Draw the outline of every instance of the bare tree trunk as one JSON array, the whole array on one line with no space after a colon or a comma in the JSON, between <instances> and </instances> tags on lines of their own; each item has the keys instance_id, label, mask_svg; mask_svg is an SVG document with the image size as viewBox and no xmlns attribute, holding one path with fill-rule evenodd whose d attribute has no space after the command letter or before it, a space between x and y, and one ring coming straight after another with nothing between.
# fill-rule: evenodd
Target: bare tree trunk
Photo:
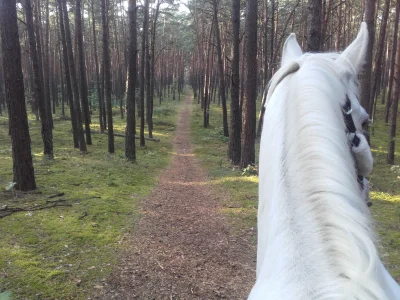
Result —
<instances>
[{"instance_id":1,"label":"bare tree trunk","mask_svg":"<svg viewBox=\"0 0 400 300\"><path fill-rule=\"evenodd\" d=\"M394 86L392 99L391 104L392 102L391 109L391 122L389 132L389 140L387 160L387 164L394 164L395 142L396 129L396 125L398 110L398 105L400 93L400 38L397 41L397 51L395 63Z\"/></svg>"},{"instance_id":2,"label":"bare tree trunk","mask_svg":"<svg viewBox=\"0 0 400 300\"><path fill-rule=\"evenodd\" d=\"M239 95L240 75L239 71L240 57L239 58L240 50L240 42L239 38L240 30L240 0L232 0L232 32L233 54L232 62L231 89L230 131L229 142L229 157L233 165L237 165L240 163L241 153L241 115L239 99Z\"/></svg>"},{"instance_id":3,"label":"bare tree trunk","mask_svg":"<svg viewBox=\"0 0 400 300\"><path fill-rule=\"evenodd\" d=\"M29 0L25 0L25 10L26 14L27 28L29 39L30 56L32 61L33 74L34 80L34 87L35 91L34 93L36 100L39 105L39 110L42 128L41 131L43 141L44 149L44 155L49 159L53 159L53 141L52 128L48 116L46 112L46 105L45 101L44 92L42 86L40 75L41 70L39 65L38 56L36 45L36 40L34 28L33 15L31 1Z\"/></svg>"},{"instance_id":4,"label":"bare tree trunk","mask_svg":"<svg viewBox=\"0 0 400 300\"><path fill-rule=\"evenodd\" d=\"M218 9L217 0L213 0L214 13L214 17L216 26L215 27L215 31L217 43L218 66L219 72L219 94L221 98L223 115L223 126L224 136L228 137L229 136L228 125L227 108L226 104L225 85L224 71L223 64L220 33L219 27L218 14Z\"/></svg>"},{"instance_id":5,"label":"bare tree trunk","mask_svg":"<svg viewBox=\"0 0 400 300\"><path fill-rule=\"evenodd\" d=\"M141 117L140 124L140 145L141 147L145 146L144 132L145 120L145 115L144 111L145 109L144 104L145 92L144 94L145 86L145 73L146 55L146 51L148 31L149 4L149 0L145 0L144 7L144 17L143 26L142 41L141 66L140 75L141 79L140 86L140 119Z\"/></svg>"},{"instance_id":6,"label":"bare tree trunk","mask_svg":"<svg viewBox=\"0 0 400 300\"><path fill-rule=\"evenodd\" d=\"M152 117L153 113L154 96L155 82L155 62L156 64L155 55L156 31L160 5L162 1L158 0L154 17L152 33L151 51L150 54L151 61L150 70L150 112L151 126L153 127Z\"/></svg>"},{"instance_id":7,"label":"bare tree trunk","mask_svg":"<svg viewBox=\"0 0 400 300\"><path fill-rule=\"evenodd\" d=\"M31 143L29 131L27 114L25 102L24 85L21 60L21 51L18 30L16 4L15 0L1 0L0 5L0 33L2 45L3 65L3 69L5 76L5 88L7 97L13 101L8 101L11 139L12 143L13 173L13 181L17 190L27 191L36 189L35 179L31 151Z\"/></svg>"},{"instance_id":8,"label":"bare tree trunk","mask_svg":"<svg viewBox=\"0 0 400 300\"><path fill-rule=\"evenodd\" d=\"M69 23L69 19L67 7L66 0L61 0L63 6L62 8L64 25L66 40L66 45L68 57L68 62L70 74L74 105L76 118L77 128L77 133L79 144L80 151L84 153L87 152L87 148L83 132L82 125L82 120L80 103L78 81L77 83L75 64L72 48L72 42Z\"/></svg>"},{"instance_id":9,"label":"bare tree trunk","mask_svg":"<svg viewBox=\"0 0 400 300\"><path fill-rule=\"evenodd\" d=\"M396 54L397 48L396 41L398 38L398 31L400 15L400 0L397 0L396 5L396 11L394 27L393 41L391 53L390 64L390 71L389 75L387 100L385 108L385 123L389 123L389 116L391 104L391 97L393 86L394 70Z\"/></svg>"},{"instance_id":10,"label":"bare tree trunk","mask_svg":"<svg viewBox=\"0 0 400 300\"><path fill-rule=\"evenodd\" d=\"M258 0L247 0L248 9L246 19L246 34L247 38L246 55L246 76L247 80L246 84L245 97L243 107L243 127L241 141L241 161L240 166L244 168L251 164L255 164L255 149L256 127L256 99L257 93L256 89L257 83L257 4Z\"/></svg>"},{"instance_id":11,"label":"bare tree trunk","mask_svg":"<svg viewBox=\"0 0 400 300\"><path fill-rule=\"evenodd\" d=\"M366 53L365 65L363 74L361 78L361 92L360 97L361 101L361 105L366 109L367 113L371 115L371 77L372 71L373 49L374 42L375 20L376 0L365 0L365 11L364 20L367 24L369 38L368 45Z\"/></svg>"},{"instance_id":12,"label":"bare tree trunk","mask_svg":"<svg viewBox=\"0 0 400 300\"><path fill-rule=\"evenodd\" d=\"M109 19L107 14L108 10L107 0L101 0L101 9L103 32L103 50L104 72L104 83L105 97L107 108L108 132L108 153L115 153L114 144L113 121L112 114L111 91L112 90L111 83L111 65L109 43Z\"/></svg>"},{"instance_id":13,"label":"bare tree trunk","mask_svg":"<svg viewBox=\"0 0 400 300\"><path fill-rule=\"evenodd\" d=\"M67 93L67 97L69 102L70 112L72 127L73 138L74 148L79 148L78 124L76 118L75 108L73 98L72 86L71 82L71 78L68 59L68 52L67 47L65 30L63 13L63 9L62 0L58 0L59 8L59 17L60 23L61 39L63 47L63 52L64 68L66 84Z\"/></svg>"},{"instance_id":14,"label":"bare tree trunk","mask_svg":"<svg viewBox=\"0 0 400 300\"><path fill-rule=\"evenodd\" d=\"M322 0L309 0L308 3L309 25L307 48L309 52L318 52L321 50L321 46L322 20Z\"/></svg>"},{"instance_id":15,"label":"bare tree trunk","mask_svg":"<svg viewBox=\"0 0 400 300\"><path fill-rule=\"evenodd\" d=\"M377 47L376 57L375 62L375 69L373 73L373 77L372 84L373 84L371 93L370 112L371 110L372 120L375 116L375 110L378 94L378 86L379 80L381 76L385 45L386 29L388 17L390 4L390 0L385 0L385 6L384 11L382 16L380 32L379 37L379 41Z\"/></svg>"},{"instance_id":16,"label":"bare tree trunk","mask_svg":"<svg viewBox=\"0 0 400 300\"><path fill-rule=\"evenodd\" d=\"M90 116L88 100L88 92L85 65L85 59L84 52L82 24L81 7L81 0L76 0L75 13L76 32L77 34L78 54L77 52L79 63L79 67L80 91L81 98L83 109L85 126L86 140L86 144L91 145L92 143L90 129L90 122L91 124Z\"/></svg>"},{"instance_id":17,"label":"bare tree trunk","mask_svg":"<svg viewBox=\"0 0 400 300\"><path fill-rule=\"evenodd\" d=\"M92 0L91 6L92 18L93 43L94 53L95 66L96 84L97 92L99 107L99 119L100 129L101 133L104 133L105 127L105 123L103 117L105 113L104 108L104 93L102 88L101 87L100 82L99 69L98 56L97 49L96 26L94 10L94 0Z\"/></svg>"},{"instance_id":18,"label":"bare tree trunk","mask_svg":"<svg viewBox=\"0 0 400 300\"><path fill-rule=\"evenodd\" d=\"M137 30L136 26L137 18L136 14L137 10L136 5L136 0L129 0L128 6L129 28L129 61L128 78L127 103L127 110L126 114L127 118L126 132L125 149L125 156L128 160L135 161L136 159L135 132L136 134L135 109L135 91L136 87L137 65Z\"/></svg>"}]
</instances>

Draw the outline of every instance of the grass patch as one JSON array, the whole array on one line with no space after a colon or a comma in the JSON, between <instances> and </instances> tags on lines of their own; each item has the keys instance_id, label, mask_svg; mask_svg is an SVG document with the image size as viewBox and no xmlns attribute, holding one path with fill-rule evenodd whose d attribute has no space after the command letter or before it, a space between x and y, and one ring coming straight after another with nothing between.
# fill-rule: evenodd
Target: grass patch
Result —
<instances>
[{"instance_id":1,"label":"grass patch","mask_svg":"<svg viewBox=\"0 0 400 300\"><path fill-rule=\"evenodd\" d=\"M73 146L70 121L56 116L54 124L54 161L43 161L43 150L40 132L40 124L33 115L29 115L29 122L32 144L32 150L38 190L31 193L21 193L13 191L5 191L5 187L12 179L11 143L8 134L7 120L4 116L0 117L0 206L17 207L31 207L61 198L72 207L57 207L40 211L20 212L0 219L1 236L0 245L0 295L13 295L13 299L33 299L40 295L44 299L86 299L95 285L108 276L112 270L118 263L118 251L124 247L124 237L131 232L138 217L138 206L140 199L149 194L156 183L161 170L169 163L172 146L173 133L177 119L178 102L166 101L160 106L155 107L153 136L162 140L158 143L146 141L146 147L140 148L137 140L137 163L127 162L124 157L124 138L115 137L115 153L110 156L107 152L107 135L92 134L93 145L88 146L88 155L82 155ZM114 131L124 133L126 119L121 120L119 116L114 116ZM92 129L99 130L98 116L92 116ZM49 199L48 196L65 192L64 196Z\"/></svg>"},{"instance_id":2,"label":"grass patch","mask_svg":"<svg viewBox=\"0 0 400 300\"><path fill-rule=\"evenodd\" d=\"M230 216L235 228L239 230L245 228L256 227L258 190L258 177L252 174L252 169L242 170L232 167L227 159L228 141L223 135L222 124L222 108L212 105L210 109L210 128L204 128L202 112L198 104L193 104L193 109L191 123L192 140L195 147L194 152L204 168L205 167L212 179L213 184L222 190L227 195L229 200L223 204L223 212ZM376 223L376 227L380 237L381 243L380 254L384 263L393 277L400 282L400 165L391 166L386 163L386 157L388 141L388 126L384 122L383 113L385 108L378 104L376 121L371 129L372 134L371 138L374 161L374 169L369 179L372 189L371 196L373 204L371 211ZM396 158L396 163L400 162L400 145L397 145ZM258 159L259 151L259 142L256 146L256 159ZM260 101L258 101L257 111L259 111ZM396 134L400 137L400 128Z\"/></svg>"}]
</instances>

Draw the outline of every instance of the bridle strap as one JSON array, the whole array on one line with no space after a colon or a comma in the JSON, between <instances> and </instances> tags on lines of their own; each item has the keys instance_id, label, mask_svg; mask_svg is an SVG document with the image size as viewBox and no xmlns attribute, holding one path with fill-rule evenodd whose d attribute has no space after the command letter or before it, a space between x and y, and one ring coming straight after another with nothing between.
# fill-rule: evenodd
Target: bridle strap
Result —
<instances>
[{"instance_id":1,"label":"bridle strap","mask_svg":"<svg viewBox=\"0 0 400 300\"><path fill-rule=\"evenodd\" d=\"M356 132L356 128L352 117L351 114L352 113L351 102L348 96L346 94L346 102L344 106L342 107L344 120L346 125L347 132L350 133L354 133Z\"/></svg>"},{"instance_id":2,"label":"bridle strap","mask_svg":"<svg viewBox=\"0 0 400 300\"><path fill-rule=\"evenodd\" d=\"M342 108L343 115L346 127L346 131L348 135L349 134L353 133L355 135L354 136L351 142L352 146L354 146L358 147L360 142L360 138L357 136L356 132L356 128L351 114L352 112L351 102L348 96L346 94L346 102L344 106ZM357 177L357 181L361 190L365 189L364 184L364 180L363 182L364 177L358 173ZM366 205L370 206L373 204L369 201Z\"/></svg>"}]
</instances>

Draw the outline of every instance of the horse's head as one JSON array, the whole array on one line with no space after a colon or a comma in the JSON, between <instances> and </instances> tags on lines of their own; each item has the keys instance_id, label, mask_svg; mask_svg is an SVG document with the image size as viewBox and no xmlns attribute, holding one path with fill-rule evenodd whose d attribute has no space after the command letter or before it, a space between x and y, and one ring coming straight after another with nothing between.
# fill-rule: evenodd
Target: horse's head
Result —
<instances>
[{"instance_id":1,"label":"horse's head","mask_svg":"<svg viewBox=\"0 0 400 300\"><path fill-rule=\"evenodd\" d=\"M364 135L363 128L365 124L369 121L369 117L364 108L360 105L359 98L359 90L358 75L362 70L365 58L368 41L368 32L366 23L362 23L358 34L356 38L341 54L327 53L323 54L303 53L294 33L290 34L284 45L281 63L281 67L275 76L279 78L272 81L271 88L269 94L269 98L273 91L283 78L290 74L298 71L304 65L311 62L320 61L325 61L325 65L331 69L331 73L335 73L336 77L342 86L341 90L345 93L339 93L336 99L342 108L344 120L347 128L348 136L358 169L360 175L365 177L371 172L373 163L372 157L368 143Z\"/></svg>"},{"instance_id":2,"label":"horse's head","mask_svg":"<svg viewBox=\"0 0 400 300\"><path fill-rule=\"evenodd\" d=\"M369 117L365 110L359 103L358 90L358 80L357 76L362 70L365 59L366 52L368 41L368 32L366 23L362 22L357 38L339 55L330 53L324 54L317 54L303 53L294 33L290 34L283 47L283 52L281 62L281 69L288 69L296 72L306 60L314 55L330 57L334 60L334 64L333 68L337 71L340 78L344 86L351 104L351 115L357 131L361 132L364 124L369 121ZM343 107L345 107L347 98L342 97L338 100Z\"/></svg>"}]
</instances>

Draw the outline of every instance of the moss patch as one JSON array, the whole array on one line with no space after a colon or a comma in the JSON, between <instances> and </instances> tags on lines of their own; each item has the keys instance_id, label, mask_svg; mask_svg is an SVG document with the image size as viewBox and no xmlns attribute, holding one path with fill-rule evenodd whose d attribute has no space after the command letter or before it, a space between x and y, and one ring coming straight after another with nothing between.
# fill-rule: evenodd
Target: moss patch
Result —
<instances>
[{"instance_id":1,"label":"moss patch","mask_svg":"<svg viewBox=\"0 0 400 300\"><path fill-rule=\"evenodd\" d=\"M118 262L118 252L124 245L124 236L130 233L138 216L137 205L142 198L148 194L157 182L157 177L163 168L167 166L172 148L172 140L176 122L178 102L166 101L160 106L156 106L154 116L154 137L161 139L159 143L146 141L146 147L140 148L137 141L137 163L127 162L124 157L124 138L115 137L115 153L111 155L107 153L107 135L92 134L93 145L88 146L88 155L82 155L73 146L71 131L71 122L56 115L54 123L54 161L44 161L39 122L35 120L33 115L28 116L32 143L32 150L38 190L32 193L20 193L13 191L5 191L5 187L12 179L11 143L7 131L7 120L4 116L0 117L0 206L17 207L31 207L51 201L63 200L71 207L57 207L44 210L19 212L0 219L1 236L0 243L0 293L7 291L12 292L14 299L33 299L38 295L51 299L84 299L101 280L107 277ZM116 115L114 119L116 132L124 133L126 120ZM99 130L98 116L94 115L92 119L92 129ZM47 197L63 192L65 195L53 198Z\"/></svg>"},{"instance_id":2,"label":"moss patch","mask_svg":"<svg viewBox=\"0 0 400 300\"><path fill-rule=\"evenodd\" d=\"M194 152L211 177L213 183L228 195L228 200L223 203L223 212L230 216L236 229L252 227L256 228L258 189L258 177L251 175L247 176L242 174L250 174L231 166L227 158L228 139L223 136L222 123L222 109L212 104L210 111L210 128L203 128L203 116L199 105L193 103L193 110L191 124L191 129L195 148ZM371 129L371 140L374 159L374 169L369 179L372 189L371 196L373 204L371 211L376 223L376 227L380 237L381 243L380 253L383 261L391 274L396 280L400 282L400 169L399 165L391 166L386 163L386 157L388 141L388 125L384 123L383 113L385 108L381 105L377 106L377 117ZM396 158L396 163L399 163L400 151L400 145L397 145ZM256 147L256 158L258 159L259 143ZM260 101L256 101L258 105L257 111L259 111ZM400 128L396 134L400 137Z\"/></svg>"}]
</instances>

